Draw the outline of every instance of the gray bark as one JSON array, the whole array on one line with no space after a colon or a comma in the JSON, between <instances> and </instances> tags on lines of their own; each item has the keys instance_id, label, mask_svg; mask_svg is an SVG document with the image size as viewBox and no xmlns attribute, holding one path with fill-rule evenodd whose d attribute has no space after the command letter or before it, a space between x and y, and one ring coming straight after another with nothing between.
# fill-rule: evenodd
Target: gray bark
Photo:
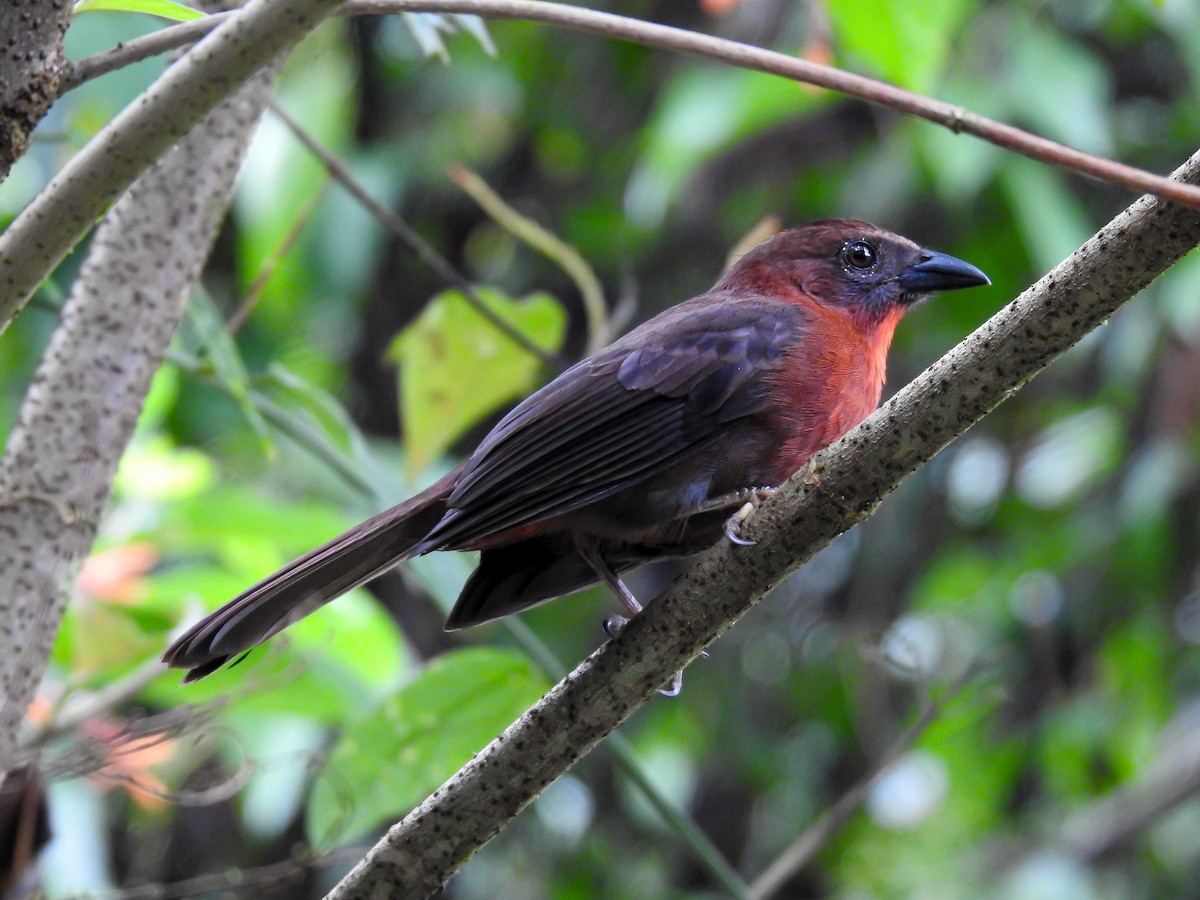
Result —
<instances>
[{"instance_id":1,"label":"gray bark","mask_svg":"<svg viewBox=\"0 0 1200 900\"><path fill-rule=\"evenodd\" d=\"M90 547L108 498L118 463L135 426L146 393L184 309L229 202L235 178L254 127L268 98L272 75L264 71L212 113L157 166L137 181L103 221L24 401L0 467L0 639L0 771L17 763L17 730L41 677L74 573Z\"/></svg>"},{"instance_id":2,"label":"gray bark","mask_svg":"<svg viewBox=\"0 0 1200 900\"><path fill-rule=\"evenodd\" d=\"M260 68L293 46L342 4L343 0L252 0L179 59L144 93L94 137L0 236L0 330L4 329L44 279L126 189L221 101L240 88Z\"/></svg>"},{"instance_id":3,"label":"gray bark","mask_svg":"<svg viewBox=\"0 0 1200 900\"><path fill-rule=\"evenodd\" d=\"M0 39L4 43L0 55L0 184L6 179L13 163L25 153L34 129L58 96L60 81L66 67L63 51L63 40L72 7L71 0L8 0L0 6Z\"/></svg>"}]
</instances>

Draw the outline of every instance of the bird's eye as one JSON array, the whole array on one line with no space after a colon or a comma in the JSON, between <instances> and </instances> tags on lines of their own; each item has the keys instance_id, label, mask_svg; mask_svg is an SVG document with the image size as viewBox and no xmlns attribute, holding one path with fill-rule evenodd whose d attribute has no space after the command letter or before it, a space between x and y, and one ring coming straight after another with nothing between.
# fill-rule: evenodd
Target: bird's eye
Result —
<instances>
[{"instance_id":1,"label":"bird's eye","mask_svg":"<svg viewBox=\"0 0 1200 900\"><path fill-rule=\"evenodd\" d=\"M842 255L845 262L853 268L863 270L873 267L878 262L878 254L873 245L864 240L855 240L847 243L843 248Z\"/></svg>"}]
</instances>

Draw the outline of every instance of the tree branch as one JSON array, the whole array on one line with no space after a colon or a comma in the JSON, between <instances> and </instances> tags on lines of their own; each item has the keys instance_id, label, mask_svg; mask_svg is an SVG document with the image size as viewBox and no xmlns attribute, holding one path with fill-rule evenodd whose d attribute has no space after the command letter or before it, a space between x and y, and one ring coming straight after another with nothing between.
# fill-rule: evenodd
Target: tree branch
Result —
<instances>
[{"instance_id":1,"label":"tree branch","mask_svg":"<svg viewBox=\"0 0 1200 900\"><path fill-rule=\"evenodd\" d=\"M0 331L10 322L36 288L124 191L220 102L235 92L264 64L292 47L341 4L343 0L252 0L169 68L147 91L106 126L74 156L0 237Z\"/></svg>"},{"instance_id":2,"label":"tree branch","mask_svg":"<svg viewBox=\"0 0 1200 900\"><path fill-rule=\"evenodd\" d=\"M212 114L153 170L138 180L102 223L22 406L0 466L0 620L0 772L18 762L17 730L43 672L75 568L90 548L120 458L136 424L146 392L180 318L229 201L237 171L269 91L272 77L263 72Z\"/></svg>"},{"instance_id":3,"label":"tree branch","mask_svg":"<svg viewBox=\"0 0 1200 900\"><path fill-rule=\"evenodd\" d=\"M181 48L203 38L234 15L236 11L215 12L202 19L197 19L172 25L139 37L124 41L111 48L67 65L60 83L60 91L64 93L75 88L88 81L149 58Z\"/></svg>"},{"instance_id":4,"label":"tree branch","mask_svg":"<svg viewBox=\"0 0 1200 900\"><path fill-rule=\"evenodd\" d=\"M452 873L544 789L656 693L656 689L758 602L759 598L836 536L867 516L898 483L1088 333L1200 241L1200 213L1143 196L1074 253L896 395L891 401L792 477L753 515L744 533L759 543L751 548L723 542L707 552L613 640L601 647L385 836L329 896L338 899L386 896L424 897L436 892ZM1174 175L1192 182L1200 179L1199 152Z\"/></svg>"},{"instance_id":5,"label":"tree branch","mask_svg":"<svg viewBox=\"0 0 1200 900\"><path fill-rule=\"evenodd\" d=\"M1062 824L1057 840L1051 841L1048 849L1066 853L1084 862L1095 863L1126 845L1152 826L1160 822L1167 812L1200 793L1200 725L1184 714L1163 732L1160 752L1145 767L1135 780L1090 803L1074 813Z\"/></svg>"},{"instance_id":6,"label":"tree branch","mask_svg":"<svg viewBox=\"0 0 1200 900\"><path fill-rule=\"evenodd\" d=\"M958 133L969 134L1022 155L1137 191L1144 191L1193 208L1200 208L1200 188L1085 152L974 113L962 107L926 97L883 82L788 55L724 39L608 13L538 0L350 0L341 11L342 15L389 14L400 12L466 13L489 19L512 19L538 22L715 60L825 88L922 118ZM76 63L65 80L72 86L103 73L194 40L203 23L192 21L131 42Z\"/></svg>"},{"instance_id":7,"label":"tree branch","mask_svg":"<svg viewBox=\"0 0 1200 900\"><path fill-rule=\"evenodd\" d=\"M67 62L63 54L63 40L72 7L71 0L10 0L0 6L0 36L4 36L4 48L0 55L0 183L5 180L13 163L26 152L31 134L62 89L60 84Z\"/></svg>"}]
</instances>

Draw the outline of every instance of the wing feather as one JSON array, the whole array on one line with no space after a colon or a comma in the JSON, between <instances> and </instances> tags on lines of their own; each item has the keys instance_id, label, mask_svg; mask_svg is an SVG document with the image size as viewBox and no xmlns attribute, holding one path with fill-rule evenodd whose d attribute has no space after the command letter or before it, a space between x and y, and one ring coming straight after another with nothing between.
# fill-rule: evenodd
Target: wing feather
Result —
<instances>
[{"instance_id":1,"label":"wing feather","mask_svg":"<svg viewBox=\"0 0 1200 900\"><path fill-rule=\"evenodd\" d=\"M804 337L805 311L794 305L767 298L735 298L711 293L666 311L595 357L569 370L519 405L495 427L467 463L447 502L447 514L415 551L467 547L495 535L567 513L661 473L723 435L725 422L763 412L769 403L771 378L791 343Z\"/></svg>"}]
</instances>

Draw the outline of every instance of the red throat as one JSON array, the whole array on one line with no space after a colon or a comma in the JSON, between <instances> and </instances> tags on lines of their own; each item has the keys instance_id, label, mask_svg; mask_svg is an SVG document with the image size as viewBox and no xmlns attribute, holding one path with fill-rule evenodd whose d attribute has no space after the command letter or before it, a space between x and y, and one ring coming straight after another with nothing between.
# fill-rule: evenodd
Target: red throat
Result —
<instances>
[{"instance_id":1,"label":"red throat","mask_svg":"<svg viewBox=\"0 0 1200 900\"><path fill-rule=\"evenodd\" d=\"M824 309L814 321L809 341L822 348L820 353L804 352L803 363L785 367L778 389L779 408L788 411L782 418L788 436L783 445L782 458L786 475L803 465L813 454L837 439L860 422L878 406L886 374L887 353L896 327L905 310L898 305L883 315L864 322L857 317Z\"/></svg>"},{"instance_id":2,"label":"red throat","mask_svg":"<svg viewBox=\"0 0 1200 900\"><path fill-rule=\"evenodd\" d=\"M861 332L869 347L872 355L874 364L878 372L881 385L886 374L886 358L896 328L906 309L902 306L895 306L872 324L861 326Z\"/></svg>"}]
</instances>

